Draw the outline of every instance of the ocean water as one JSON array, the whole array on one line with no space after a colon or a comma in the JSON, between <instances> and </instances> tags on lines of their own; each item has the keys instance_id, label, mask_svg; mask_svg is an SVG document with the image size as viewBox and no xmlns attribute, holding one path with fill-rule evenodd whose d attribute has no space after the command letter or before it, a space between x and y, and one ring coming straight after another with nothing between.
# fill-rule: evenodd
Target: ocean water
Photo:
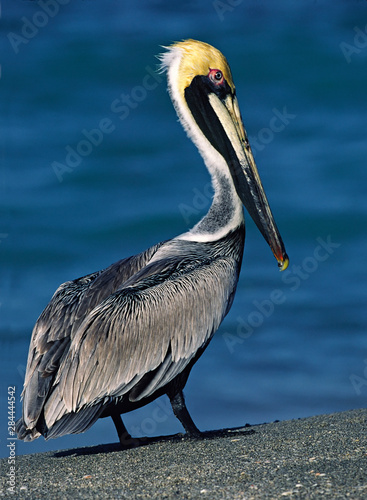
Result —
<instances>
[{"instance_id":1,"label":"ocean water","mask_svg":"<svg viewBox=\"0 0 367 500\"><path fill-rule=\"evenodd\" d=\"M191 373L185 392L188 408L200 430L238 426L364 407L367 397L366 269L367 265L366 236L367 222L366 171L367 5L365 1L265 2L127 2L52 1L46 11L41 2L17 1L3 4L1 30L1 62L0 281L0 455L8 456L7 405L9 387L15 387L17 419L21 412L20 398L30 337L35 321L60 283L105 267L113 262L187 230L209 209L211 192L208 174L198 153L182 131L166 91L165 77L155 72L161 46L189 37L209 42L224 52L231 66L244 121L264 185L290 259L290 269L280 274L271 252L248 216L243 266L234 305L207 350ZM123 417L133 435L158 435L180 432L182 428L173 415L165 398ZM118 441L111 418L98 421L87 433L44 442L43 437L32 443L16 442L17 455Z\"/></svg>"}]
</instances>

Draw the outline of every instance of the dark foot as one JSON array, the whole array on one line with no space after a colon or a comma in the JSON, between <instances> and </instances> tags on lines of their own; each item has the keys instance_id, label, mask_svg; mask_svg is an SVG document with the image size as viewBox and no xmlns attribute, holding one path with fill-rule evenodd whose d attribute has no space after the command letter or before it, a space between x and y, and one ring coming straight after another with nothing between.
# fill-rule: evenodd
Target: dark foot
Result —
<instances>
[{"instance_id":1,"label":"dark foot","mask_svg":"<svg viewBox=\"0 0 367 500\"><path fill-rule=\"evenodd\" d=\"M196 426L191 417L186 407L184 397L182 391L180 391L172 397L169 396L173 411L175 415L180 421L189 437L193 437L198 438L202 436L202 434Z\"/></svg>"},{"instance_id":2,"label":"dark foot","mask_svg":"<svg viewBox=\"0 0 367 500\"><path fill-rule=\"evenodd\" d=\"M120 414L113 414L111 416L115 425L121 446L124 449L131 448L139 446L142 442L138 438L134 438L130 435L122 421Z\"/></svg>"}]
</instances>

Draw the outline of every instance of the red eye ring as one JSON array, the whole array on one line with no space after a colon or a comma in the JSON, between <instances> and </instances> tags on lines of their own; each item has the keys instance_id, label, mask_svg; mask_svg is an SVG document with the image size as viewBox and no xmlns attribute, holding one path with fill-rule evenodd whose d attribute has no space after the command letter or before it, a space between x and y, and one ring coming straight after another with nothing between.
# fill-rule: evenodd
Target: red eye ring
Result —
<instances>
[{"instance_id":1,"label":"red eye ring","mask_svg":"<svg viewBox=\"0 0 367 500\"><path fill-rule=\"evenodd\" d=\"M210 69L208 75L208 76L213 83L217 85L219 85L223 84L224 80L224 77L222 71L218 69Z\"/></svg>"}]
</instances>

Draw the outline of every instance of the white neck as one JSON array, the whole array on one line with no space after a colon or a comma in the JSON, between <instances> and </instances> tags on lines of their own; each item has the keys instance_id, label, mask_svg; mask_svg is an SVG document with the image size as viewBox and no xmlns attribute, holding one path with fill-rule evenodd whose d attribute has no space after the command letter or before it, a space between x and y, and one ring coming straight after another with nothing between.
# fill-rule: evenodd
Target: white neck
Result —
<instances>
[{"instance_id":1,"label":"white neck","mask_svg":"<svg viewBox=\"0 0 367 500\"><path fill-rule=\"evenodd\" d=\"M213 201L208 213L189 231L177 237L177 239L196 241L214 241L220 239L243 223L243 206L238 196L227 164L222 155L208 141L194 119L183 96L180 95L178 82L179 74L179 68L182 55L180 48L173 48L166 56L164 66L167 70L169 93L180 121L188 136L197 147L211 175L214 191Z\"/></svg>"},{"instance_id":2,"label":"white neck","mask_svg":"<svg viewBox=\"0 0 367 500\"><path fill-rule=\"evenodd\" d=\"M177 237L179 239L202 242L206 242L215 241L224 237L230 232L234 230L244 223L243 208L242 204L235 190L232 179L225 176L212 176L212 181L214 188L214 196L212 204L207 214L189 231Z\"/></svg>"}]
</instances>

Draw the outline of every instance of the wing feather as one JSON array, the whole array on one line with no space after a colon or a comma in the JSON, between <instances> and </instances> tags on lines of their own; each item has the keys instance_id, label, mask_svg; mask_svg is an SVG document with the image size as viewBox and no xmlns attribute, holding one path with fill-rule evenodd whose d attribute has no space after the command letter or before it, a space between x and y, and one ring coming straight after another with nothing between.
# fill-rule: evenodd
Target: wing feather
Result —
<instances>
[{"instance_id":1,"label":"wing feather","mask_svg":"<svg viewBox=\"0 0 367 500\"><path fill-rule=\"evenodd\" d=\"M205 345L219 326L228 309L228 303L236 285L238 269L234 259L224 257L197 265L187 264L186 269L181 261L179 269L173 262L154 262L154 274L148 265L139 280L132 279L130 285L114 293L88 314L76 333L67 356L61 365L54 383L54 389L45 407L45 418L49 428L56 421L52 409L52 399L63 400L64 412L76 411L84 406L94 405L109 396L123 395L134 388L140 388L133 396L135 401L151 395L171 381L187 366L199 349ZM155 375L143 386L137 385L145 375L151 372Z\"/></svg>"},{"instance_id":2,"label":"wing feather","mask_svg":"<svg viewBox=\"0 0 367 500\"><path fill-rule=\"evenodd\" d=\"M32 333L28 357L23 393L23 423L28 428L33 428L37 422L61 362L66 356L69 350L70 344L76 332L88 313L114 292L127 280L147 264L162 243L160 243L137 255L119 261L104 270L96 272L75 280L66 282L59 287L37 321Z\"/></svg>"}]
</instances>

